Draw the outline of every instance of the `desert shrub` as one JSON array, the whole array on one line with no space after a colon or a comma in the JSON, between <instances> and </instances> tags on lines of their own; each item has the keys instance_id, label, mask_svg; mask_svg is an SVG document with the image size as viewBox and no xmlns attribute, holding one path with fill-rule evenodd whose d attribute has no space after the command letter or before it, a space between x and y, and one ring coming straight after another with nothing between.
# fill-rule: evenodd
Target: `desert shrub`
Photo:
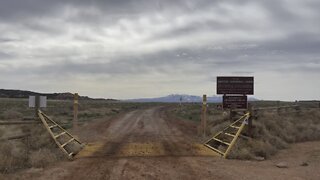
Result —
<instances>
[{"instance_id":1,"label":"desert shrub","mask_svg":"<svg viewBox=\"0 0 320 180\"><path fill-rule=\"evenodd\" d=\"M4 141L0 143L0 172L10 173L20 169L31 167L34 165L37 167L43 167L44 165L57 160L62 159L61 153L54 142L46 131L42 125L35 125L28 128L24 126L19 126L2 129L1 128L1 132L4 132L6 137L16 134L17 132L30 133L31 135L28 140L24 139L8 141ZM43 157L43 155L48 152L44 160L38 160ZM36 158L36 155L42 155L39 159Z\"/></svg>"},{"instance_id":2,"label":"desert shrub","mask_svg":"<svg viewBox=\"0 0 320 180\"><path fill-rule=\"evenodd\" d=\"M279 114L275 112L261 112L258 119L253 122L254 127L252 131L253 136L253 140L244 140L240 138L230 153L228 158L245 159L250 159L259 156L263 157L268 158L276 153L277 151L288 147L290 143L303 142L307 141L320 140L320 111L316 109L312 110L304 110L298 115L294 113L290 113L290 111ZM210 126L210 130L211 134L215 134L220 131L227 127L230 123L227 116L220 114L209 118Z\"/></svg>"},{"instance_id":3,"label":"desert shrub","mask_svg":"<svg viewBox=\"0 0 320 180\"><path fill-rule=\"evenodd\" d=\"M248 149L249 147L251 151L253 156L259 156L267 158L276 153L277 150L275 146L273 146L270 142L262 141L252 140L248 142Z\"/></svg>"},{"instance_id":4,"label":"desert shrub","mask_svg":"<svg viewBox=\"0 0 320 180\"><path fill-rule=\"evenodd\" d=\"M29 129L30 131L31 136L29 138L29 147L32 151L35 150L41 149L46 147L47 148L56 148L56 146L54 142L47 131L43 126L44 125L38 124L40 125L35 125L33 126Z\"/></svg>"},{"instance_id":5,"label":"desert shrub","mask_svg":"<svg viewBox=\"0 0 320 180\"><path fill-rule=\"evenodd\" d=\"M226 127L231 123L228 121L226 121L224 122L211 127L210 131L211 133L214 132L216 133L222 130L224 130L222 129Z\"/></svg>"},{"instance_id":6,"label":"desert shrub","mask_svg":"<svg viewBox=\"0 0 320 180\"><path fill-rule=\"evenodd\" d=\"M281 149L287 148L289 143L302 142L307 141L320 140L320 127L319 123L320 119L320 112L317 110L308 110L304 111L298 116L293 113L289 113L285 115L279 115L275 113L266 112L261 115L258 120L254 122L254 127L253 134L255 141L249 142L242 147L247 148L249 146L254 156L262 156L266 158L270 157L272 155ZM232 156L235 158L238 156Z\"/></svg>"},{"instance_id":7,"label":"desert shrub","mask_svg":"<svg viewBox=\"0 0 320 180\"><path fill-rule=\"evenodd\" d=\"M244 140L240 139L234 146L233 151L230 152L229 156L234 158L237 159L243 159L241 160L252 159L253 157L253 155L251 151L250 147L246 146L246 142Z\"/></svg>"},{"instance_id":8,"label":"desert shrub","mask_svg":"<svg viewBox=\"0 0 320 180\"><path fill-rule=\"evenodd\" d=\"M51 151L52 150L45 148L43 148L36 151L31 152L30 157L30 165L31 163L32 167L41 168L45 167L49 164L54 162L58 160L59 158L56 153Z\"/></svg>"},{"instance_id":9,"label":"desert shrub","mask_svg":"<svg viewBox=\"0 0 320 180\"><path fill-rule=\"evenodd\" d=\"M8 109L10 110L5 110L2 114L1 118L4 119L18 119L23 117L23 115L19 112L13 109Z\"/></svg>"},{"instance_id":10,"label":"desert shrub","mask_svg":"<svg viewBox=\"0 0 320 180\"><path fill-rule=\"evenodd\" d=\"M25 146L22 142L20 142L16 141L18 142L1 142L0 149L0 168L1 172L11 172L17 169L19 169L27 167L28 165L25 163L27 159L27 154Z\"/></svg>"}]
</instances>

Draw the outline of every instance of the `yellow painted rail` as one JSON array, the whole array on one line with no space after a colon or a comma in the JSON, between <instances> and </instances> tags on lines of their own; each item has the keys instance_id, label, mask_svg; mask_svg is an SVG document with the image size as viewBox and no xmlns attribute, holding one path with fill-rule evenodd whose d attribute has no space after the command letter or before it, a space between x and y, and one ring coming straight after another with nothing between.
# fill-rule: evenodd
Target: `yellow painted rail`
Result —
<instances>
[{"instance_id":1,"label":"yellow painted rail","mask_svg":"<svg viewBox=\"0 0 320 180\"><path fill-rule=\"evenodd\" d=\"M214 136L204 143L205 146L221 155L222 157L227 158L228 155L241 133L247 123L251 113L247 113L237 120L221 131L214 135Z\"/></svg>"}]
</instances>

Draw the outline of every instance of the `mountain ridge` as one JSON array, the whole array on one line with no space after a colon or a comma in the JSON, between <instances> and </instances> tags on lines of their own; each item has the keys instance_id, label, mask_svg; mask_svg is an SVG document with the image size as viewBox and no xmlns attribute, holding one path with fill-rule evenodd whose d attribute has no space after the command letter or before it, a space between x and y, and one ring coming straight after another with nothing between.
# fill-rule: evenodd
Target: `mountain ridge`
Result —
<instances>
[{"instance_id":1,"label":"mountain ridge","mask_svg":"<svg viewBox=\"0 0 320 180\"><path fill-rule=\"evenodd\" d=\"M27 98L30 96L38 95L43 96L47 96L48 99L61 100L70 100L74 99L74 94L70 93L71 92L57 93L41 93L32 91L24 90L4 89L0 89L0 98ZM182 101L180 102L202 102L202 96L191 95L185 94L171 94L169 95L160 97L150 98L139 98L122 100L120 101L127 102L154 102L175 103L179 103L181 97ZM206 100L210 103L221 103L222 101L222 96L212 95L214 96L208 96ZM102 100L119 101L115 99L95 98L91 98L87 96L80 96L79 99L86 100ZM259 100L253 97L248 97L249 101L256 101Z\"/></svg>"},{"instance_id":2,"label":"mountain ridge","mask_svg":"<svg viewBox=\"0 0 320 180\"><path fill-rule=\"evenodd\" d=\"M160 102L175 103L179 103L181 97L182 101L180 102L202 102L202 98L201 96L182 94L171 94L166 96L154 98L147 98L129 99L128 99L124 101L131 102ZM215 95L211 96L207 96L207 102L212 103L221 103L222 101L222 96L218 96ZM256 101L259 100L253 97L248 97L248 100L251 101Z\"/></svg>"},{"instance_id":3,"label":"mountain ridge","mask_svg":"<svg viewBox=\"0 0 320 180\"><path fill-rule=\"evenodd\" d=\"M37 95L42 96L47 96L48 99L61 100L70 100L74 99L74 94L70 93L71 92L57 93L41 93L32 91L24 90L6 89L0 89L0 98L28 98L29 96L33 96ZM95 98L91 98L87 96L79 96L79 99L86 100L112 100L117 101L113 99Z\"/></svg>"}]
</instances>

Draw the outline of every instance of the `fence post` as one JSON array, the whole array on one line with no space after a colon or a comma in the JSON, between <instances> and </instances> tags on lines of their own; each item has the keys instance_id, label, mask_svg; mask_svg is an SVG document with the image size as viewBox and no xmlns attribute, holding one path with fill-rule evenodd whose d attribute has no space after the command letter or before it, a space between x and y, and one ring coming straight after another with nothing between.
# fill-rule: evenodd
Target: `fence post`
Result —
<instances>
[{"instance_id":1,"label":"fence post","mask_svg":"<svg viewBox=\"0 0 320 180\"><path fill-rule=\"evenodd\" d=\"M75 93L74 96L74 112L73 125L73 129L77 129L78 125L78 101L79 97L78 93Z\"/></svg>"},{"instance_id":2,"label":"fence post","mask_svg":"<svg viewBox=\"0 0 320 180\"><path fill-rule=\"evenodd\" d=\"M298 116L300 113L300 107L298 101L296 99L295 103L295 107L296 113Z\"/></svg>"},{"instance_id":3,"label":"fence post","mask_svg":"<svg viewBox=\"0 0 320 180\"><path fill-rule=\"evenodd\" d=\"M206 127L207 121L206 123L207 119L207 96L205 95L203 95L202 111L202 121L201 125L202 124L203 132L203 136L205 139L206 135Z\"/></svg>"},{"instance_id":4,"label":"fence post","mask_svg":"<svg viewBox=\"0 0 320 180\"><path fill-rule=\"evenodd\" d=\"M182 95L180 98L179 109L180 107L180 113L182 110Z\"/></svg>"},{"instance_id":5,"label":"fence post","mask_svg":"<svg viewBox=\"0 0 320 180\"><path fill-rule=\"evenodd\" d=\"M280 113L280 101L277 101L277 112L279 116Z\"/></svg>"},{"instance_id":6,"label":"fence post","mask_svg":"<svg viewBox=\"0 0 320 180\"><path fill-rule=\"evenodd\" d=\"M230 107L230 120L232 123L235 116L237 113L235 110L236 108L234 104L233 103Z\"/></svg>"},{"instance_id":7,"label":"fence post","mask_svg":"<svg viewBox=\"0 0 320 180\"><path fill-rule=\"evenodd\" d=\"M252 106L250 102L248 105L248 111L250 114L248 120L248 130L247 132L249 137L252 137L252 121L254 116L253 105Z\"/></svg>"}]
</instances>

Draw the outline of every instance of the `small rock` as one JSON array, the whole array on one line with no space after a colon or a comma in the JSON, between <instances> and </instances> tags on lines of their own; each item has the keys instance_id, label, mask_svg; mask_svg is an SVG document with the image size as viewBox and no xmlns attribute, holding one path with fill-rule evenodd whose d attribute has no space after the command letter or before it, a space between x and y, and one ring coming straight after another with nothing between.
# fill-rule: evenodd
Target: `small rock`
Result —
<instances>
[{"instance_id":1,"label":"small rock","mask_svg":"<svg viewBox=\"0 0 320 180\"><path fill-rule=\"evenodd\" d=\"M300 165L303 166L307 166L310 165L306 162L304 162Z\"/></svg>"},{"instance_id":2,"label":"small rock","mask_svg":"<svg viewBox=\"0 0 320 180\"><path fill-rule=\"evenodd\" d=\"M257 161L264 161L265 159L266 158L259 156L257 156L253 158Z\"/></svg>"},{"instance_id":3,"label":"small rock","mask_svg":"<svg viewBox=\"0 0 320 180\"><path fill-rule=\"evenodd\" d=\"M279 162L281 163L277 163L276 166L276 167L281 168L288 168L288 167L287 163L283 162Z\"/></svg>"}]
</instances>

